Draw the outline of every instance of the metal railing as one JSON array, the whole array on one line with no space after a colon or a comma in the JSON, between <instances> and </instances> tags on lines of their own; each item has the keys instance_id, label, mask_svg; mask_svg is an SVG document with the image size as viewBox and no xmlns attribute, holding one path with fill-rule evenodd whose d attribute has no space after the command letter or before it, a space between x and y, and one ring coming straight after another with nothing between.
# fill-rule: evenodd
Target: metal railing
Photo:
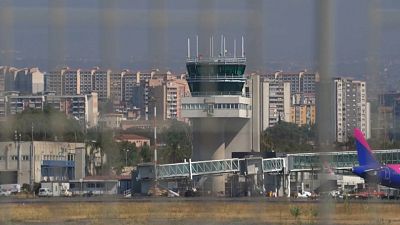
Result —
<instances>
[{"instance_id":1,"label":"metal railing","mask_svg":"<svg viewBox=\"0 0 400 225\"><path fill-rule=\"evenodd\" d=\"M323 155L326 161L332 169L348 169L358 165L357 151L344 151L342 152L313 153L306 153L292 154L288 155L289 169L291 171L304 171L319 170L323 166L324 162L322 162L321 157ZM393 164L400 163L400 149L393 149L391 150L375 150L374 152L376 159L380 162L384 164Z\"/></svg>"},{"instance_id":2,"label":"metal railing","mask_svg":"<svg viewBox=\"0 0 400 225\"><path fill-rule=\"evenodd\" d=\"M210 174L223 173L236 172L240 171L239 163L239 159L226 159L222 160L216 160L204 161L192 162L191 165L192 171L192 175L199 175Z\"/></svg>"},{"instance_id":3,"label":"metal railing","mask_svg":"<svg viewBox=\"0 0 400 225\"><path fill-rule=\"evenodd\" d=\"M285 166L284 162L284 158L270 158L268 159L263 159L262 164L263 162L263 171L264 173L279 172L283 170Z\"/></svg>"},{"instance_id":4,"label":"metal railing","mask_svg":"<svg viewBox=\"0 0 400 225\"><path fill-rule=\"evenodd\" d=\"M233 159L214 160L200 161L193 162L190 160L187 162L171 164L162 164L157 166L157 178L161 179L166 178L190 177L190 179L194 176L227 173L233 173L241 171L240 165L241 161L243 161L246 159L239 159L235 158ZM270 173L279 172L283 170L285 166L283 158L271 158L262 160L264 173Z\"/></svg>"}]
</instances>

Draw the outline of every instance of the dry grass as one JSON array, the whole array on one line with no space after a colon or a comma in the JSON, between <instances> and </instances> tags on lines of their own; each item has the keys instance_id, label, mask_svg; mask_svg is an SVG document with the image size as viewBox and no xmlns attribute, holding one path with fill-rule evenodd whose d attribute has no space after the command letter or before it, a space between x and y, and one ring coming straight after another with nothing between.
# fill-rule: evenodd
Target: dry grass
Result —
<instances>
[{"instance_id":1,"label":"dry grass","mask_svg":"<svg viewBox=\"0 0 400 225\"><path fill-rule=\"evenodd\" d=\"M163 202L157 201L155 202L127 202L113 203L79 202L16 204L0 204L0 224L108 224L184 224L299 224L326 224L319 219L319 204L314 203L256 202L231 202L221 201L209 202L201 201ZM330 214L333 224L400 224L400 218L398 214L400 207L397 203L387 204L362 202L364 203L334 203L331 208L334 211ZM291 209L298 208L299 214L296 218Z\"/></svg>"}]
</instances>

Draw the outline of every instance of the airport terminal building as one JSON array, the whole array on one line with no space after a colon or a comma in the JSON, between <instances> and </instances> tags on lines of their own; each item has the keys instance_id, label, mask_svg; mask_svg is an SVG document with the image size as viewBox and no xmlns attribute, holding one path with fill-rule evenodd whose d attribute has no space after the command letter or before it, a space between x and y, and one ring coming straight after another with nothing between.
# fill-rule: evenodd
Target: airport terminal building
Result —
<instances>
[{"instance_id":1,"label":"airport terminal building","mask_svg":"<svg viewBox=\"0 0 400 225\"><path fill-rule=\"evenodd\" d=\"M82 179L85 175L85 143L54 142L36 141L31 142L21 141L16 141L14 142L0 142L0 184L31 184L35 182L38 183L42 181L65 181L73 179Z\"/></svg>"}]
</instances>

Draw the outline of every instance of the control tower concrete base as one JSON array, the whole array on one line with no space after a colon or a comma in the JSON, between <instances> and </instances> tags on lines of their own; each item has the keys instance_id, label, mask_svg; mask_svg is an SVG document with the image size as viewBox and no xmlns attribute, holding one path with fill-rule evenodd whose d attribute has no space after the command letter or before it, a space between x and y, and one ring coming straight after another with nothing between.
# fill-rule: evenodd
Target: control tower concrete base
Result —
<instances>
[{"instance_id":1,"label":"control tower concrete base","mask_svg":"<svg viewBox=\"0 0 400 225\"><path fill-rule=\"evenodd\" d=\"M227 118L203 118L199 119L191 119L193 130L193 154L192 158L194 161L209 160L215 160L227 158L231 158L232 152L247 151L251 151L251 124L249 119ZM216 195L223 195L225 191L225 185L227 177L223 174L218 176L209 176L203 186L204 190L202 191Z\"/></svg>"}]
</instances>

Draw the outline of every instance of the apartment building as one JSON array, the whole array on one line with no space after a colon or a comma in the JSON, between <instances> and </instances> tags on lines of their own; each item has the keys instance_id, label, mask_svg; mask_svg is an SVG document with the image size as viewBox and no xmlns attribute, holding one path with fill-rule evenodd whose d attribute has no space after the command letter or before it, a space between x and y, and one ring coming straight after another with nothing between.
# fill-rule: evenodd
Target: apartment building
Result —
<instances>
[{"instance_id":1,"label":"apartment building","mask_svg":"<svg viewBox=\"0 0 400 225\"><path fill-rule=\"evenodd\" d=\"M291 122L291 107L290 89L291 84L289 82L277 81L273 81L266 79L261 81L260 89L262 106L261 107L261 112L262 130L266 129L273 126L280 121Z\"/></svg>"},{"instance_id":2,"label":"apartment building","mask_svg":"<svg viewBox=\"0 0 400 225\"><path fill-rule=\"evenodd\" d=\"M80 78L79 77L80 83L80 94L87 94L92 93L93 89L93 80L94 70L81 70L79 74Z\"/></svg>"},{"instance_id":3,"label":"apartment building","mask_svg":"<svg viewBox=\"0 0 400 225\"><path fill-rule=\"evenodd\" d=\"M264 79L271 80L287 82L291 83L290 84L290 89L291 95L298 93L304 94L311 93L315 93L316 91L316 83L319 82L319 77L318 73L311 73L306 71L302 71L297 73L289 73L281 71L277 71L277 72L271 74L263 75Z\"/></svg>"},{"instance_id":4,"label":"apartment building","mask_svg":"<svg viewBox=\"0 0 400 225\"><path fill-rule=\"evenodd\" d=\"M139 93L137 93L140 82L138 78L140 73L134 73L130 71L125 71L124 75L123 76L123 82L122 86L123 86L122 94L122 98L128 107L135 105L134 100L134 96L137 98L141 98L138 96L143 96Z\"/></svg>"},{"instance_id":5,"label":"apartment building","mask_svg":"<svg viewBox=\"0 0 400 225\"><path fill-rule=\"evenodd\" d=\"M98 97L100 101L105 101L105 100L110 98L110 77L111 71L109 70L101 70L97 69L94 71L93 78L93 87L92 91L96 92L98 93Z\"/></svg>"},{"instance_id":6,"label":"apartment building","mask_svg":"<svg viewBox=\"0 0 400 225\"><path fill-rule=\"evenodd\" d=\"M0 69L0 93L8 91L15 91L19 92L23 94L34 94L39 93L44 91L44 74L37 68L24 68L20 69L12 67L2 66Z\"/></svg>"},{"instance_id":7,"label":"apartment building","mask_svg":"<svg viewBox=\"0 0 400 225\"><path fill-rule=\"evenodd\" d=\"M123 79L126 73L129 73L129 71L125 70L121 72L111 72L110 77L110 97L111 101L115 104L121 104L123 101Z\"/></svg>"},{"instance_id":8,"label":"apartment building","mask_svg":"<svg viewBox=\"0 0 400 225\"><path fill-rule=\"evenodd\" d=\"M82 122L87 128L94 127L98 124L98 118L99 114L98 109L98 98L97 93L93 92L85 95L72 95L66 96L48 95L44 96L46 104L51 107L64 113L68 116L70 116Z\"/></svg>"},{"instance_id":9,"label":"apartment building","mask_svg":"<svg viewBox=\"0 0 400 225\"><path fill-rule=\"evenodd\" d=\"M314 124L315 124L316 114L316 109L315 104L296 104L291 106L291 118L290 122L297 124L299 126L303 126L307 125L310 126Z\"/></svg>"},{"instance_id":10,"label":"apartment building","mask_svg":"<svg viewBox=\"0 0 400 225\"><path fill-rule=\"evenodd\" d=\"M358 128L364 133L367 139L370 138L370 107L367 101L366 86L366 82L362 81L355 80L348 78L334 78L334 114L335 140L338 142L347 142L349 136L353 135L353 129Z\"/></svg>"},{"instance_id":11,"label":"apartment building","mask_svg":"<svg viewBox=\"0 0 400 225\"><path fill-rule=\"evenodd\" d=\"M53 71L46 73L45 78L45 91L54 93L57 95L63 95L64 93L63 77L64 73L67 69L68 68L64 68L64 69Z\"/></svg>"},{"instance_id":12,"label":"apartment building","mask_svg":"<svg viewBox=\"0 0 400 225\"><path fill-rule=\"evenodd\" d=\"M63 74L62 79L62 94L65 95L79 95L81 91L80 86L80 71L82 70L78 69L79 70L66 69Z\"/></svg>"},{"instance_id":13,"label":"apartment building","mask_svg":"<svg viewBox=\"0 0 400 225\"><path fill-rule=\"evenodd\" d=\"M0 96L0 119L6 117L7 115L6 101L6 97L1 95Z\"/></svg>"},{"instance_id":14,"label":"apartment building","mask_svg":"<svg viewBox=\"0 0 400 225\"><path fill-rule=\"evenodd\" d=\"M188 84L186 80L184 79L177 79L176 77L172 77L168 79L167 83L166 104L167 102L166 111L166 118L169 119L176 119L181 121L185 121L181 113L182 103L182 98L189 95L190 92Z\"/></svg>"},{"instance_id":15,"label":"apartment building","mask_svg":"<svg viewBox=\"0 0 400 225\"><path fill-rule=\"evenodd\" d=\"M30 96L24 95L20 96L16 94L12 94L12 95L6 97L6 101L7 107L6 105L8 115L13 115L18 113L22 113L24 110L29 109L43 110L45 104L45 100L44 96L41 95L37 96Z\"/></svg>"}]
</instances>

